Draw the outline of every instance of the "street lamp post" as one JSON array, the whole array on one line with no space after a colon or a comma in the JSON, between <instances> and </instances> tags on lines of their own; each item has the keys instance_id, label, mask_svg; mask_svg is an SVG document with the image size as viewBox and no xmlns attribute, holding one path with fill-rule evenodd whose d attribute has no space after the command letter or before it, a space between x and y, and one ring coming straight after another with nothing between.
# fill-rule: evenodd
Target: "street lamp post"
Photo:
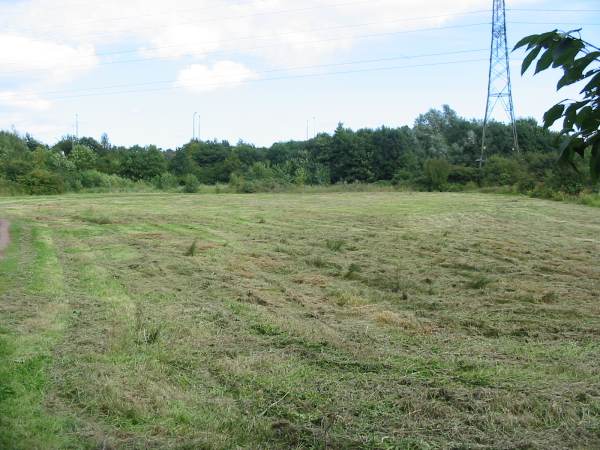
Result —
<instances>
[{"instance_id":1,"label":"street lamp post","mask_svg":"<svg viewBox=\"0 0 600 450\"><path fill-rule=\"evenodd\" d=\"M192 137L192 142L195 138L196 128L196 116L199 114L196 112L194 112L193 116L193 120Z\"/></svg>"}]
</instances>

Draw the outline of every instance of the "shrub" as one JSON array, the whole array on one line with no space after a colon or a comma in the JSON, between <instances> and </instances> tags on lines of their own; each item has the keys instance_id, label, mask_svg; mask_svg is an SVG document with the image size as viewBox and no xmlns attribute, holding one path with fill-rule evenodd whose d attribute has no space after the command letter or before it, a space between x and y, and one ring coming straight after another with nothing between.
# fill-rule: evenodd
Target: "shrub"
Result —
<instances>
[{"instance_id":1,"label":"shrub","mask_svg":"<svg viewBox=\"0 0 600 450\"><path fill-rule=\"evenodd\" d=\"M86 170L79 175L79 180L81 188L92 191L111 192L147 190L147 186L142 182L135 182L129 179L123 178L117 175L111 175L95 170Z\"/></svg>"},{"instance_id":2,"label":"shrub","mask_svg":"<svg viewBox=\"0 0 600 450\"><path fill-rule=\"evenodd\" d=\"M392 179L392 184L396 186L401 185L407 185L413 180L414 176L413 172L410 171L406 169L399 169L394 175Z\"/></svg>"},{"instance_id":3,"label":"shrub","mask_svg":"<svg viewBox=\"0 0 600 450\"><path fill-rule=\"evenodd\" d=\"M33 168L33 164L31 160L18 159L2 161L3 170L5 174L7 179L12 181L16 181L20 178L28 174Z\"/></svg>"},{"instance_id":4,"label":"shrub","mask_svg":"<svg viewBox=\"0 0 600 450\"><path fill-rule=\"evenodd\" d=\"M588 206L599 207L600 207L600 195L596 193L585 193L587 194L580 195L579 199L580 203Z\"/></svg>"},{"instance_id":5,"label":"shrub","mask_svg":"<svg viewBox=\"0 0 600 450\"><path fill-rule=\"evenodd\" d=\"M447 183L450 172L450 164L445 159L430 159L424 162L424 180L429 190L442 190Z\"/></svg>"},{"instance_id":6,"label":"shrub","mask_svg":"<svg viewBox=\"0 0 600 450\"><path fill-rule=\"evenodd\" d=\"M486 162L483 167L483 184L489 186L504 186L517 184L523 180L527 179L527 175L524 168L524 164L520 161L514 158L509 158L496 155L492 155Z\"/></svg>"},{"instance_id":7,"label":"shrub","mask_svg":"<svg viewBox=\"0 0 600 450\"><path fill-rule=\"evenodd\" d=\"M464 191L476 191L479 187L475 182L471 181L469 182L467 182L464 187Z\"/></svg>"},{"instance_id":8,"label":"shrub","mask_svg":"<svg viewBox=\"0 0 600 450\"><path fill-rule=\"evenodd\" d=\"M234 192L241 193L269 192L282 191L290 184L276 174L278 172L269 166L257 162L249 171L244 174L232 174L230 178L230 187Z\"/></svg>"},{"instance_id":9,"label":"shrub","mask_svg":"<svg viewBox=\"0 0 600 450\"><path fill-rule=\"evenodd\" d=\"M44 169L36 169L23 176L19 177L18 181L24 188L27 193L34 195L55 194L59 194L64 192L64 182L62 178Z\"/></svg>"},{"instance_id":10,"label":"shrub","mask_svg":"<svg viewBox=\"0 0 600 450\"><path fill-rule=\"evenodd\" d=\"M15 195L24 194L25 192L22 186L16 182L9 180L0 177L0 195Z\"/></svg>"},{"instance_id":11,"label":"shrub","mask_svg":"<svg viewBox=\"0 0 600 450\"><path fill-rule=\"evenodd\" d=\"M89 188L102 187L111 188L110 176L106 174L99 172L96 170L86 170L80 173L80 178L81 186L84 188Z\"/></svg>"},{"instance_id":12,"label":"shrub","mask_svg":"<svg viewBox=\"0 0 600 450\"><path fill-rule=\"evenodd\" d=\"M153 178L152 183L157 189L166 190L172 190L178 187L178 180L176 176L169 172L164 172L164 173Z\"/></svg>"},{"instance_id":13,"label":"shrub","mask_svg":"<svg viewBox=\"0 0 600 450\"><path fill-rule=\"evenodd\" d=\"M199 189L200 185L200 184L196 176L192 174L188 174L183 177L183 181L184 191L186 193L197 193Z\"/></svg>"},{"instance_id":14,"label":"shrub","mask_svg":"<svg viewBox=\"0 0 600 450\"><path fill-rule=\"evenodd\" d=\"M448 183L465 184L471 182L477 182L479 179L479 170L474 167L469 167L462 165L451 165L448 178Z\"/></svg>"}]
</instances>

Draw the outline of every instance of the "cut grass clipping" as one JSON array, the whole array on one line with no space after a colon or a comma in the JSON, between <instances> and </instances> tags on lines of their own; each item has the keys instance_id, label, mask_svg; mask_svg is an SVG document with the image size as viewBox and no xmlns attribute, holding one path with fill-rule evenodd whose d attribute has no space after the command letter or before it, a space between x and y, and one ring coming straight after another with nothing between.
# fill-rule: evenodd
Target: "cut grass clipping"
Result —
<instances>
[{"instance_id":1,"label":"cut grass clipping","mask_svg":"<svg viewBox=\"0 0 600 450\"><path fill-rule=\"evenodd\" d=\"M12 242L0 263L0 449L156 448L221 449L226 448L531 449L600 448L600 339L600 210L571 204L482 194L356 192L309 195L205 195L147 194L0 198L1 217L10 221Z\"/></svg>"}]
</instances>

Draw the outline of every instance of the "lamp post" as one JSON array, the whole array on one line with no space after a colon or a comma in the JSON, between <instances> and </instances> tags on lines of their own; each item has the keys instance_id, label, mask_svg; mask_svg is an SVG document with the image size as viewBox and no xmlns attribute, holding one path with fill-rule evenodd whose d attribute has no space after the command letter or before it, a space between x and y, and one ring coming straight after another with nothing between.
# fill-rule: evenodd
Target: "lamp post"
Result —
<instances>
[{"instance_id":1,"label":"lamp post","mask_svg":"<svg viewBox=\"0 0 600 450\"><path fill-rule=\"evenodd\" d=\"M201 116L202 115L198 114L198 122L197 135L197 139L200 140L201 136Z\"/></svg>"},{"instance_id":2,"label":"lamp post","mask_svg":"<svg viewBox=\"0 0 600 450\"><path fill-rule=\"evenodd\" d=\"M193 114L193 120L192 137L192 142L195 138L196 128L196 117L198 114L199 113L195 112Z\"/></svg>"}]
</instances>

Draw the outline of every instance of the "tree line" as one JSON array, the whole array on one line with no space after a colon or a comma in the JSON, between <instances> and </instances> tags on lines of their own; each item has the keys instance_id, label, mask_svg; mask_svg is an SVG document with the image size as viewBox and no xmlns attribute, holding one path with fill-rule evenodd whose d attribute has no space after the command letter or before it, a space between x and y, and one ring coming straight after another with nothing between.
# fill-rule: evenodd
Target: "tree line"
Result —
<instances>
[{"instance_id":1,"label":"tree line","mask_svg":"<svg viewBox=\"0 0 600 450\"><path fill-rule=\"evenodd\" d=\"M202 185L228 185L234 192L251 192L277 190L296 185L324 185L340 183L381 183L422 190L461 190L470 188L504 186L517 191L547 197L562 193L572 195L594 188L585 161L572 168L557 164L561 136L541 126L533 119L517 120L520 153L513 151L511 128L503 123L493 122L488 127L488 140L483 168L479 168L482 122L461 117L447 105L440 110L431 110L419 116L412 127L365 129L354 131L340 124L332 134L322 133L309 140L276 143L269 147L258 147L241 141L234 145L226 141L191 141L179 148L164 150L152 145L127 147L112 145L105 134L99 141L90 137L78 138L66 136L53 146L46 145L28 134L23 136L15 132L0 131L0 194L56 194L66 192L105 191L125 191L155 189L174 191L195 192Z\"/></svg>"}]
</instances>

